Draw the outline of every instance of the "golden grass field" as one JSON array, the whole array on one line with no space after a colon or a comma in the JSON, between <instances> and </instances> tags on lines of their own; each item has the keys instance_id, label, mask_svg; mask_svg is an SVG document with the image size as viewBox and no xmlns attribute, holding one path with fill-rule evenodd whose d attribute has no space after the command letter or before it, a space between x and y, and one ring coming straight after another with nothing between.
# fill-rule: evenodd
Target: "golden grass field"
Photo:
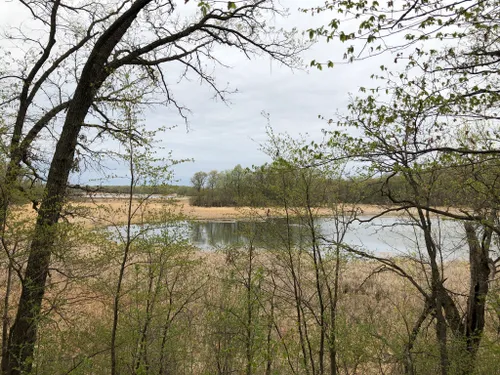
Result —
<instances>
[{"instance_id":1,"label":"golden grass field","mask_svg":"<svg viewBox=\"0 0 500 375\"><path fill-rule=\"evenodd\" d=\"M186 219L197 220L231 220L248 218L285 217L285 210L278 208L223 207L199 207L190 205L188 197L182 197L174 200L165 200L151 199L142 203L138 200L134 200L132 209L134 213L132 223L139 223L161 221L166 215L175 216L181 216ZM111 198L113 199L105 199L70 201L66 204L63 215L63 220L79 223L91 226L102 226L126 224L128 216L128 199ZM344 205L341 209L345 212L356 211L358 216L373 216L381 214L390 207L384 206L363 204L359 205ZM13 210L13 214L24 219L35 219L36 213L30 204L19 206ZM315 214L321 216L330 216L334 214L331 208L322 207L313 209ZM396 216L404 213L392 211L387 215ZM445 208L441 209L450 210Z\"/></svg>"},{"instance_id":2,"label":"golden grass field","mask_svg":"<svg viewBox=\"0 0 500 375\"><path fill-rule=\"evenodd\" d=\"M344 259L340 265L338 312L342 323L337 330L343 346L338 358L345 358L345 373L360 374L399 374L398 354L408 339L412 325L423 309L424 299L407 280L384 268L376 260ZM63 358L73 356L91 343L98 343L102 338L97 332L106 332L111 327L113 296L121 253L120 244L79 242L77 237L67 245L68 258L75 255L74 262L66 264L55 257L54 265L65 273L51 272L44 308L48 311L57 305L57 315L51 314L51 320L41 330L47 336L45 346L59 339L57 335L76 331L72 340L65 342ZM220 306L238 307L245 297L243 283L233 283L231 291L227 292L227 278L237 269L236 275L247 267L245 252L235 252L233 257L223 252L188 251L180 250L165 267L169 278L181 280L172 296L181 300L173 301L178 304L198 285L202 286L189 306L189 324L181 321L184 342L199 352L198 364L213 356L212 352L205 353L200 333L210 332L213 317L221 314ZM296 343L298 338L293 292L289 279L290 259L285 252L269 249L255 256L255 267L262 271L262 291L272 292L277 304L273 337L278 348L280 342ZM133 205L135 223L161 220L167 215L182 215L193 220L230 220L284 215L283 210L266 208L192 207L186 197L175 201L151 200L142 204L136 200ZM125 224L128 216L127 199L101 199L68 202L63 219L90 227ZM467 261L457 260L444 263L445 286L451 291L460 311L466 311L469 282L469 266ZM292 257L296 267L300 263L301 292L309 308L317 310L314 268L310 254ZM402 257L393 260L426 290L430 290L427 265ZM131 311L142 311L145 307L127 294L121 300L122 317L120 329L124 332L135 332ZM496 312L490 305L487 312L488 316L485 337L484 351L489 355L489 342L497 343L495 333L498 328ZM140 274L129 268L124 279L126 289L145 294L148 279L137 285L138 276L145 277L149 275L146 271ZM432 320L428 318L421 334L419 350L435 343ZM18 207L11 213L32 223L36 213L29 205ZM356 207L357 212L365 217L382 213L387 207L363 205ZM311 312L304 315L313 337L319 330ZM148 265L140 253L129 258L129 264L139 264L146 269ZM324 265L332 283L335 268L334 259L330 258ZM16 284L12 291L12 301L17 301L20 291L20 284ZM320 215L331 215L333 211L319 207L315 212ZM106 351L95 362L108 363ZM169 306L166 299L157 303L165 310ZM498 287L497 283L491 285L492 294L497 295ZM0 272L0 285L5 284L5 274ZM210 344L211 336L207 334L203 339ZM14 319L14 309L10 308L10 319ZM77 341L80 334L86 345ZM352 206L345 206L345 211L354 210ZM278 366L286 370L285 361ZM90 257L89 248L96 250ZM281 352L276 358L277 367L279 362ZM94 349L90 344L89 353Z\"/></svg>"}]
</instances>

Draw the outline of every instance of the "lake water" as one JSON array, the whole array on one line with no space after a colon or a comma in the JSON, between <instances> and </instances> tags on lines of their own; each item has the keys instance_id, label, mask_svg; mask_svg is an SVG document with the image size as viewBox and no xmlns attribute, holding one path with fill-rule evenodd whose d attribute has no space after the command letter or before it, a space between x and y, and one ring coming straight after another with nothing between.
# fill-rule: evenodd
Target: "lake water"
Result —
<instances>
[{"instance_id":1,"label":"lake water","mask_svg":"<svg viewBox=\"0 0 500 375\"><path fill-rule=\"evenodd\" d=\"M311 237L307 226L297 221L292 223L288 230L284 219L272 219L260 222L238 221L181 222L150 226L146 232L148 236L163 231L187 240L201 249L210 250L231 246L244 246L252 242L256 247L269 248L278 248L289 239L295 246L306 245ZM356 222L351 224L344 237L343 242L370 252L378 254L401 254L416 253L419 248L426 253L421 230L400 218L388 217L375 219L370 222ZM465 256L465 244L463 225L451 220L436 220L433 224L433 234L437 242L441 244L445 256L453 258ZM336 241L336 221L332 218L318 218L317 223L317 230L323 238ZM135 226L134 231L146 228Z\"/></svg>"}]
</instances>

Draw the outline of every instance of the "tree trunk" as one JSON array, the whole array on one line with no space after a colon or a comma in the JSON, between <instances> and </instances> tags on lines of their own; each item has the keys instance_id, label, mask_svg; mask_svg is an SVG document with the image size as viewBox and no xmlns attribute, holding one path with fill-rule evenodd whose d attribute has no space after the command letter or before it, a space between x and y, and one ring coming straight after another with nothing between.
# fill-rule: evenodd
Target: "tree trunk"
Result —
<instances>
[{"instance_id":1,"label":"tree trunk","mask_svg":"<svg viewBox=\"0 0 500 375\"><path fill-rule=\"evenodd\" d=\"M488 292L489 285L488 283L490 270L488 264L489 250L492 234L491 230L485 229L482 243L478 241L475 228L472 223L466 223L465 228L469 247L470 269L470 289L468 299L467 313L465 321L465 329L466 349L469 355L466 368L463 374L468 374L473 372L475 365L475 359L480 343L485 324L485 319L486 299Z\"/></svg>"},{"instance_id":2,"label":"tree trunk","mask_svg":"<svg viewBox=\"0 0 500 375\"><path fill-rule=\"evenodd\" d=\"M275 298L277 286L273 278L273 288L271 293L270 304L270 312L268 318L267 330L266 343L266 366L265 375L271 375L272 373L273 358L272 341L272 333L274 322Z\"/></svg>"},{"instance_id":3,"label":"tree trunk","mask_svg":"<svg viewBox=\"0 0 500 375\"><path fill-rule=\"evenodd\" d=\"M329 345L330 367L330 375L337 375L337 309L339 297L340 267L340 246L338 243L336 246L335 259L335 268L334 285L333 296L330 290L330 324Z\"/></svg>"},{"instance_id":4,"label":"tree trunk","mask_svg":"<svg viewBox=\"0 0 500 375\"><path fill-rule=\"evenodd\" d=\"M82 71L78 85L75 90L51 164L47 180L44 199L39 211L33 238L30 248L27 265L16 317L10 333L5 364L1 365L4 375L16 375L25 374L31 371L42 301L44 295L46 279L48 274L52 248L56 233L56 224L60 216L69 175L72 168L77 139L82 125L96 94L111 71L106 68L106 63L115 46L121 39L137 15L151 0L137 0L98 39L90 56Z\"/></svg>"},{"instance_id":5,"label":"tree trunk","mask_svg":"<svg viewBox=\"0 0 500 375\"><path fill-rule=\"evenodd\" d=\"M428 316L431 311L431 307L429 306L429 302L426 302L425 306L423 311L415 323L409 337L408 342L405 349L405 360L404 365L405 371L405 375L416 375L413 361L412 352L415 342L420 331L422 325Z\"/></svg>"},{"instance_id":6,"label":"tree trunk","mask_svg":"<svg viewBox=\"0 0 500 375\"><path fill-rule=\"evenodd\" d=\"M9 327L10 329L9 315L10 301L12 286L12 279L14 268L13 262L11 258L8 262L7 277L5 291L3 311L2 320L2 363L4 363L3 358L7 358L8 341ZM8 256L13 256L13 253Z\"/></svg>"},{"instance_id":7,"label":"tree trunk","mask_svg":"<svg viewBox=\"0 0 500 375\"><path fill-rule=\"evenodd\" d=\"M426 247L430 261L431 271L431 280L432 298L434 305L434 310L436 321L436 336L439 348L440 364L441 375L447 375L449 367L447 324L445 313L447 300L448 295L444 287L441 273L437 261L437 257L439 250L432 237L431 222L428 211L425 213L419 207L418 212L420 221L420 225L423 231Z\"/></svg>"},{"instance_id":8,"label":"tree trunk","mask_svg":"<svg viewBox=\"0 0 500 375\"><path fill-rule=\"evenodd\" d=\"M59 217L62 200L62 194L57 194L58 189L64 192L65 182L59 187L49 183L47 190L54 199L45 199L41 207L37 221L33 240L31 245L17 313L16 318L10 332L6 358L6 363L2 366L5 373L11 375L29 373L31 369L32 361L40 310L45 288L45 284L48 273L51 251L50 249L56 235L55 224Z\"/></svg>"}]
</instances>

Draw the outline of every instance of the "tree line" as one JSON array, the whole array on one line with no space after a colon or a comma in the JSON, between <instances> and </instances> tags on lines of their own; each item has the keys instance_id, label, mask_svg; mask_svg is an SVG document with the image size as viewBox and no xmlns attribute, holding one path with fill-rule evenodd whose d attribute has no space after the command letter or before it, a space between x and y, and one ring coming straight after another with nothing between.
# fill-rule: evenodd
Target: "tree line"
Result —
<instances>
[{"instance_id":1,"label":"tree line","mask_svg":"<svg viewBox=\"0 0 500 375\"><path fill-rule=\"evenodd\" d=\"M216 207L232 206L237 207L267 207L280 206L282 202L278 194L280 183L280 170L275 163L269 163L258 167L244 168L238 165L231 170L224 171L196 172L191 179L192 188L180 190L190 197L190 203L195 206ZM371 174L352 171L337 179L328 178L312 164L304 167L312 171L312 175L318 185L322 187L323 193L315 197L315 204L319 206L328 205L332 199L339 199L345 203L381 205L390 205L394 202L387 193L388 190L403 197L410 193L411 188L406 180L400 175L395 175L388 179L388 175L375 176ZM462 169L453 167L434 171L434 174L426 173L421 174L423 179L434 179L433 186L433 192L428 203L433 206L454 207L461 207L473 196L465 191L458 195L455 183L459 177L464 178L463 173L467 174L470 179L474 178L473 169ZM497 172L492 170L489 178L493 179Z\"/></svg>"}]
</instances>

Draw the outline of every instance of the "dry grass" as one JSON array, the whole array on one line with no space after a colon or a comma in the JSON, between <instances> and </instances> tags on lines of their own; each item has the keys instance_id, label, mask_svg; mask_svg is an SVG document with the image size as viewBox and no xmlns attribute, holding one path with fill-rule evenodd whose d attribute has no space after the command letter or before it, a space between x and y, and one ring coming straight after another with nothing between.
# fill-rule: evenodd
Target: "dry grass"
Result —
<instances>
[{"instance_id":1,"label":"dry grass","mask_svg":"<svg viewBox=\"0 0 500 375\"><path fill-rule=\"evenodd\" d=\"M344 355L349 356L350 344L356 350L357 341L377 349L365 350L370 356L359 359L358 374L384 373L389 374L392 361L396 358L395 351L400 349L408 338L411 327L423 308L422 296L408 281L390 272L375 272L381 264L374 261L352 260L343 263L340 284L339 312L347 330L341 336L346 347ZM84 259L76 265L82 268L79 278L69 278L52 271L44 307L51 312L47 330L69 332L73 329L78 332L91 332L94 326L108 327L111 314L110 308L116 275L118 259L110 260L92 268ZM239 262L235 262L222 253L199 251L190 255L203 264L182 275L182 289L189 290L201 280L209 280L200 292L202 297L189 306L189 311L194 317L195 330L209 330L207 316L218 313L225 303L236 305L243 297L240 282L234 284L227 301L221 302L225 292L222 284L226 273L232 268L245 269L245 252L241 252ZM152 200L142 204L135 200L133 210L137 209L133 222L137 223L161 220L167 215L171 216L180 215L199 220L226 220L283 215L283 211L276 210L224 207L192 207L186 198L175 202ZM297 342L296 324L293 295L289 277L289 263L276 251L262 252L255 260L265 269L263 287L266 292L272 290L271 276L277 287L276 329L290 343ZM72 202L66 206L68 221L83 224L89 227L114 224L119 225L127 221L127 201L119 199L108 200ZM469 290L468 262L455 261L445 264L446 286L452 291L461 311L465 310L465 296ZM303 298L311 309L317 308L312 259L307 255L300 259ZM422 285L427 283L424 269L414 262L402 258L395 261ZM15 209L12 214L33 223L36 213L28 205ZM380 214L384 207L363 205L357 208L359 213L367 216ZM96 253L88 251L90 245L82 245L75 239L72 251L79 256L87 254L91 257ZM317 330L312 313L305 312L312 334ZM126 282L131 289L133 268L128 268ZM19 293L19 283L13 290L12 301L17 301ZM320 215L329 215L331 211L321 207L316 213ZM5 286L5 275L0 273L0 286ZM426 336L433 337L432 329L428 323ZM372 358L387 359L387 362L375 363ZM328 273L333 276L333 262L330 262ZM107 245L102 250L110 253L114 250ZM497 328L490 325L488 333ZM76 347L67 351L77 351ZM353 366L350 361L346 366Z\"/></svg>"},{"instance_id":2,"label":"dry grass","mask_svg":"<svg viewBox=\"0 0 500 375\"><path fill-rule=\"evenodd\" d=\"M132 223L141 223L161 220L161 216L166 214L173 215L181 215L187 218L197 220L226 220L243 219L251 217L265 218L269 216L281 217L285 215L284 209L271 208L227 207L200 207L190 205L188 197L182 197L175 200L159 200L151 199L144 203L134 199L133 209L138 208ZM128 215L126 199L118 199L105 199L77 201L70 201L65 207L63 218L71 222L82 223L89 226L104 226L114 224L126 224ZM358 215L367 216L375 216L387 211L390 207L384 206L361 204L363 205L345 205L342 209L346 211L356 211ZM12 211L15 216L34 221L36 214L30 204L18 206ZM332 216L332 208L321 207L314 210L318 216ZM451 209L444 207L437 207L445 211L457 213L457 209ZM393 211L388 214L395 217L404 213Z\"/></svg>"},{"instance_id":3,"label":"dry grass","mask_svg":"<svg viewBox=\"0 0 500 375\"><path fill-rule=\"evenodd\" d=\"M354 374L397 374L397 353L408 338L408 332L423 308L422 297L408 281L390 272L374 272L380 265L377 261L350 260L343 263L340 289L339 306L340 316L346 327L339 326L339 334L342 341L341 355L351 359L351 344L353 353L357 350L359 341L365 348L358 349L364 354L363 358L346 360L345 365ZM116 262L102 264L103 268L96 271L94 276L77 280L67 280L61 275L53 273L50 280L51 286L47 294L45 309L52 308L51 319L46 328L52 332L91 332L95 326L108 327L111 319L111 300L115 281ZM188 306L193 318L190 322L198 340L208 339L203 335L210 331L210 321L225 307L230 309L244 299L243 282L231 283L231 292L228 296L222 281L230 274L242 276L239 272L231 273L233 269L245 270L246 252L240 252L237 261L220 252L197 252L191 253L191 258L203 263L186 273L182 273L182 290L188 290L199 283L201 279L208 280L200 292L201 297ZM286 260L274 252L261 251L254 261L265 269L262 286L265 294L272 290L271 273L277 283L276 302L276 328L290 346L297 341L296 322L293 294L287 281L288 271ZM457 302L464 308L460 295L468 291L468 263L455 261L446 264L447 287L457 293ZM300 260L303 299L307 300L310 308L317 309L312 260L305 254ZM426 281L423 269L410 260L398 259L397 263L424 286ZM123 318L125 324L129 303L131 311L136 307L132 299L124 295ZM317 327L312 315L306 312L311 335L316 335ZM130 267L127 271L126 283L131 289L134 279L134 271ZM427 336L433 341L433 329L426 323ZM200 360L205 360L201 341L195 349L200 350ZM280 342L280 338L273 332L274 341ZM63 303L54 308L50 303ZM333 262L326 266L333 269ZM13 299L17 300L18 288ZM354 364L359 367L353 371Z\"/></svg>"}]
</instances>

